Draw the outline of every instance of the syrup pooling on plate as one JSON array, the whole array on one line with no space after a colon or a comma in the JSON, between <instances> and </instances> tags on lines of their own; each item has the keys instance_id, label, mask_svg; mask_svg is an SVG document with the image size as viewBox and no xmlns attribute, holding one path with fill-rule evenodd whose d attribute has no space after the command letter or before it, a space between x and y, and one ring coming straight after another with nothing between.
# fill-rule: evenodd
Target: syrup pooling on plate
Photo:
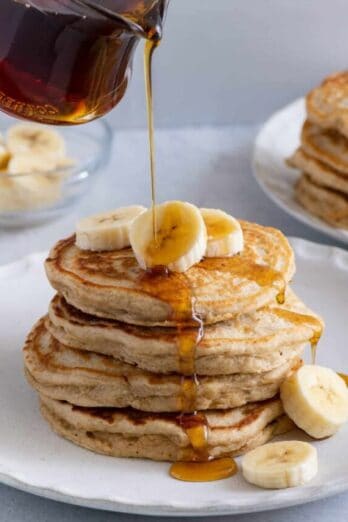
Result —
<instances>
[{"instance_id":1,"label":"syrup pooling on plate","mask_svg":"<svg viewBox=\"0 0 348 522\"><path fill-rule=\"evenodd\" d=\"M218 459L205 462L193 462L189 463L177 462L172 465L170 471L172 477L182 481L197 482L204 482L220 480L227 478L237 473L238 469L235 459L228 457Z\"/></svg>"},{"instance_id":2,"label":"syrup pooling on plate","mask_svg":"<svg viewBox=\"0 0 348 522\"><path fill-rule=\"evenodd\" d=\"M172 477L182 481L199 482L203 482L219 480L230 477L238 471L237 465L234 459L230 457L216 459L212 459L209 452L208 437L209 426L206 416L201 412L197 412L191 415L182 415L179 419L180 424L184 429L190 441L191 447L193 451L193 456L191 462L177 462L173 464L170 469L170 473Z\"/></svg>"}]
</instances>

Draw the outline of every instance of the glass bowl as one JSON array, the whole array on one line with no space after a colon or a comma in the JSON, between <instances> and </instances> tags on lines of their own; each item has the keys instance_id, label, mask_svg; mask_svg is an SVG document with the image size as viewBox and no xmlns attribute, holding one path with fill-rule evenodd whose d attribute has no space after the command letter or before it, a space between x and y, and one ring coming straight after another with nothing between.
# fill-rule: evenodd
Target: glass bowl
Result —
<instances>
[{"instance_id":1,"label":"glass bowl","mask_svg":"<svg viewBox=\"0 0 348 522\"><path fill-rule=\"evenodd\" d=\"M110 126L101 119L84 125L68 127L55 128L63 137L66 143L67 157L72 160L71 164L45 173L31 172L16 174L8 173L4 171L0 172L0 226L17 227L36 225L55 218L66 213L86 192L91 186L100 171L109 162L112 139L112 132ZM8 129L19 122L13 119L1 114L0 121L0 135L5 136Z\"/></svg>"}]
</instances>

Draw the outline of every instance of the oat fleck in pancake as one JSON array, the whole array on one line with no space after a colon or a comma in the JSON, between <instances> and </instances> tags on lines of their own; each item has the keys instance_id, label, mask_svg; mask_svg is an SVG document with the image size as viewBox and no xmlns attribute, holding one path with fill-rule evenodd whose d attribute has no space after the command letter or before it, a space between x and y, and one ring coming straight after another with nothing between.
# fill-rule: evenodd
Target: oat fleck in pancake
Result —
<instances>
[{"instance_id":1,"label":"oat fleck in pancake","mask_svg":"<svg viewBox=\"0 0 348 522\"><path fill-rule=\"evenodd\" d=\"M325 78L321 85L313 89L306 97L306 106L309 120L323 128L332 128L337 130L348 138L348 71L342 71Z\"/></svg>"},{"instance_id":2,"label":"oat fleck in pancake","mask_svg":"<svg viewBox=\"0 0 348 522\"><path fill-rule=\"evenodd\" d=\"M129 409L95 408L82 408L63 402L41 396L41 410L43 415L57 433L77 444L95 452L118 457L135 457L171 461L189 461L195 459L195 453L192 448L187 434L180 422L180 417L176 414L153 413L151 414ZM252 404L230 410L211 410L206 413L208 450L211 457L234 456L239 455L269 440L274 436L292 429L293 425L285 415L279 398Z\"/></svg>"},{"instance_id":3,"label":"oat fleck in pancake","mask_svg":"<svg viewBox=\"0 0 348 522\"><path fill-rule=\"evenodd\" d=\"M209 258L193 266L184 274L172 273L161 280L157 278L155 283L146 277L138 265L131 250L127 249L119 251L97 253L79 250L75 245L74 236L59 242L52 250L46 262L46 272L52 286L64 296L68 302L83 311L97 316L110 318L133 324L154 325L175 325L177 321L172 319L180 307L182 295L186 295L188 286L192 292L195 302L195 310L202 318L206 324L224 320L238 313L253 311L275 300L277 295L283 291L285 282L289 281L294 272L294 254L288 242L281 231L242 221L245 245L243 252L230 258ZM191 305L180 311L180 322L192 321Z\"/></svg>"},{"instance_id":4,"label":"oat fleck in pancake","mask_svg":"<svg viewBox=\"0 0 348 522\"><path fill-rule=\"evenodd\" d=\"M322 321L302 303L288 287L284 305L274 305L249 314L241 314L228 321L205 327L205 334L195 350L195 368L199 375L216 375L268 371L283 363L305 346L322 327ZM178 349L180 338L176 329L155 327L145 328L128 325L120 322L98 318L85 314L68 304L62 297L57 295L52 301L49 308L49 318L46 322L47 327L54 337L71 348L106 354L149 371L163 373L180 372Z\"/></svg>"},{"instance_id":5,"label":"oat fleck in pancake","mask_svg":"<svg viewBox=\"0 0 348 522\"><path fill-rule=\"evenodd\" d=\"M94 407L131 407L145 411L160 412L181 411L183 407L182 398L182 377L177 374L165 375L150 373L107 356L68 348L52 337L45 327L44 318L37 323L28 337L24 351L24 359L27 377L30 383L40 394L54 399L63 400L76 405ZM289 373L300 366L301 362L298 355L302 351L300 345L292 350L282 364L269 371L260 373L246 373L221 376L199 376L196 396L192 404L192 410L220 409L233 408L248 403L272 398L277 394L281 383Z\"/></svg>"}]
</instances>

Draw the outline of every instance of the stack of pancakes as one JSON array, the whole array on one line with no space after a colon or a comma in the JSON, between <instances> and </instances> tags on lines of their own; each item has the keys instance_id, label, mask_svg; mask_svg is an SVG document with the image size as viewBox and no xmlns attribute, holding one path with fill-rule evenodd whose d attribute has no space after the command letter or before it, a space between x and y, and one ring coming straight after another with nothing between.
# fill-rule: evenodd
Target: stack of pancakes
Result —
<instances>
[{"instance_id":1,"label":"stack of pancakes","mask_svg":"<svg viewBox=\"0 0 348 522\"><path fill-rule=\"evenodd\" d=\"M296 198L308 211L324 220L333 226L348 229L348 70L329 77L318 87L311 91L306 97L307 117L302 129L301 138L301 145L288 161L289 165L301 170L302 174L295 188Z\"/></svg>"},{"instance_id":2,"label":"stack of pancakes","mask_svg":"<svg viewBox=\"0 0 348 522\"><path fill-rule=\"evenodd\" d=\"M108 252L92 252L78 249L73 236L58 243L52 250L46 262L48 280L58 292L50 304L48 314L37 322L28 337L24 350L26 374L30 383L39 393L43 415L58 434L90 450L113 456L190 461L202 457L202 444L208 457L232 456L240 454L289 429L292 425L285 415L278 394L280 384L289 373L300 366L304 347L319 335L323 324L295 295L288 285L295 269L293 252L285 237L275 229L242 222L245 246L242 253L234 257L205 259L183 274L160 271L147 273L139 267L131 249ZM193 431L202 426L203 439L198 443Z\"/></svg>"}]
</instances>

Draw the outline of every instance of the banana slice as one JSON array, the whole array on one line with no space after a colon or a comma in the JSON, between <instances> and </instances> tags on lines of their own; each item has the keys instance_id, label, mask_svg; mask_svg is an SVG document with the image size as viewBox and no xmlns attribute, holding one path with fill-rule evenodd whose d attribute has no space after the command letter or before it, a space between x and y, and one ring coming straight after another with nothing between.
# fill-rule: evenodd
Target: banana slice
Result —
<instances>
[{"instance_id":1,"label":"banana slice","mask_svg":"<svg viewBox=\"0 0 348 522\"><path fill-rule=\"evenodd\" d=\"M302 485L314 478L318 470L318 465L317 450L309 443L298 441L282 441L267 444L256 448L245 455L242 460L242 471L245 479L249 482L263 488L276 489L280 489Z\"/></svg>"},{"instance_id":2,"label":"banana slice","mask_svg":"<svg viewBox=\"0 0 348 522\"><path fill-rule=\"evenodd\" d=\"M130 242L134 253L141 268L145 269L157 266L165 266L176 272L184 272L201 260L205 253L207 242L206 229L203 218L198 208L191 204L179 201L168 201L156 207L156 237L154 237L153 224L153 214L152 209L147 210L134 221L130 229Z\"/></svg>"},{"instance_id":3,"label":"banana slice","mask_svg":"<svg viewBox=\"0 0 348 522\"><path fill-rule=\"evenodd\" d=\"M76 244L81 250L104 251L118 250L126 247L130 245L129 238L129 228L135 218L146 211L146 208L142 206L128 206L82 219L76 224Z\"/></svg>"},{"instance_id":4,"label":"banana slice","mask_svg":"<svg viewBox=\"0 0 348 522\"><path fill-rule=\"evenodd\" d=\"M42 173L47 173L55 170L57 165L57 161L54 157L50 156L44 156L29 154L24 154L18 155L12 157L8 163L8 169L9 173L13 174Z\"/></svg>"},{"instance_id":5,"label":"banana slice","mask_svg":"<svg viewBox=\"0 0 348 522\"><path fill-rule=\"evenodd\" d=\"M207 257L225 257L234 255L242 251L244 246L244 242L243 233L239 222L233 217L221 210L201 208L201 212L207 229L208 240L205 255Z\"/></svg>"},{"instance_id":6,"label":"banana slice","mask_svg":"<svg viewBox=\"0 0 348 522\"><path fill-rule=\"evenodd\" d=\"M7 137L7 145L10 152L13 156L26 154L44 156L51 156L57 159L65 156L65 144L64 140L60 134L53 130L44 126L26 123L14 125L8 130Z\"/></svg>"},{"instance_id":7,"label":"banana slice","mask_svg":"<svg viewBox=\"0 0 348 522\"><path fill-rule=\"evenodd\" d=\"M344 380L340 377L331 369L313 365L304 365L295 372L284 381L281 386L281 397L285 411L295 424L311 436L318 439L333 435L348 419L348 391Z\"/></svg>"},{"instance_id":8,"label":"banana slice","mask_svg":"<svg viewBox=\"0 0 348 522\"><path fill-rule=\"evenodd\" d=\"M9 152L4 145L0 142L0 170L2 170L6 169L10 158L10 156Z\"/></svg>"}]
</instances>

